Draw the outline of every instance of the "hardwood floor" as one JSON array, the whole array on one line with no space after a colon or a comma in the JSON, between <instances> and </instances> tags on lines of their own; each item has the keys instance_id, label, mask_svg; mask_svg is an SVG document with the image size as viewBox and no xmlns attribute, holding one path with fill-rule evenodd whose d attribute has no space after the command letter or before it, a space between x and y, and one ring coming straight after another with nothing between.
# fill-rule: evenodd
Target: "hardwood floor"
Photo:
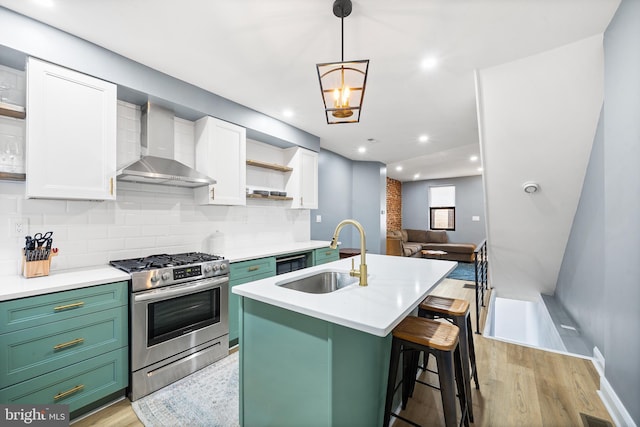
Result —
<instances>
[{"instance_id":1,"label":"hardwood floor","mask_svg":"<svg viewBox=\"0 0 640 427\"><path fill-rule=\"evenodd\" d=\"M512 344L474 335L480 385L480 390L472 389L472 395L475 420L472 426L494 427L535 426L558 427L582 426L580 412L612 422L596 391L599 389L599 377L590 360L582 359ZM439 391L417 384L414 395L401 415L425 426L444 426ZM104 426L142 426L132 409L129 401L126 399L75 423L73 427ZM474 291L464 287L465 281L445 279L432 294L467 299L474 302ZM410 425L397 418L394 427L402 427ZM436 375L428 373L426 379L437 384ZM475 302L472 306L472 320L475 331Z\"/></svg>"}]
</instances>

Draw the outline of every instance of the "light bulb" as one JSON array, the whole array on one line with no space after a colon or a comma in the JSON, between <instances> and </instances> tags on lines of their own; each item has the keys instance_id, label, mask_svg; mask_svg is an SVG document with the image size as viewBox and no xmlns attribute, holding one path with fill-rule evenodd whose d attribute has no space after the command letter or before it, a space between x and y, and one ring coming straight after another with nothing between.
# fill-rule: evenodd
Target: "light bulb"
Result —
<instances>
[{"instance_id":1,"label":"light bulb","mask_svg":"<svg viewBox=\"0 0 640 427\"><path fill-rule=\"evenodd\" d=\"M350 91L349 87L344 86L346 87L343 88L342 101L342 106L345 107L349 105L349 101Z\"/></svg>"}]
</instances>

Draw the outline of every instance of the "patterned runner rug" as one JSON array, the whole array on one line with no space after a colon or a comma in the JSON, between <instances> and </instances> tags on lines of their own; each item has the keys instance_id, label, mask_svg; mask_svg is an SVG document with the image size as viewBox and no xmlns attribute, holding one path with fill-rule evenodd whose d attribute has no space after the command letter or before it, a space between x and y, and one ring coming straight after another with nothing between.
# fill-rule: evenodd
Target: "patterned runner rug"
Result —
<instances>
[{"instance_id":1,"label":"patterned runner rug","mask_svg":"<svg viewBox=\"0 0 640 427\"><path fill-rule=\"evenodd\" d=\"M167 426L176 427L180 426L199 427L234 427L239 426L239 396L238 363L239 353L235 352L227 357L132 403L132 407L140 420L146 427Z\"/></svg>"}]
</instances>

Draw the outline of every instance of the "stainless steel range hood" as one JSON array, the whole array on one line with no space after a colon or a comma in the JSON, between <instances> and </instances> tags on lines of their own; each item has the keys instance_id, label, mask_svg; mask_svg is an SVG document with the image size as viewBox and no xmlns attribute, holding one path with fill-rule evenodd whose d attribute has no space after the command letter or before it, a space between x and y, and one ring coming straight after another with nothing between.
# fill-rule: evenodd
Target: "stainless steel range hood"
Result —
<instances>
[{"instance_id":1,"label":"stainless steel range hood","mask_svg":"<svg viewBox=\"0 0 640 427\"><path fill-rule=\"evenodd\" d=\"M199 187L216 183L215 180L173 159L174 155L174 116L173 111L151 103L147 103L143 107L141 121L141 134L142 158L118 171L117 180L186 187Z\"/></svg>"}]
</instances>

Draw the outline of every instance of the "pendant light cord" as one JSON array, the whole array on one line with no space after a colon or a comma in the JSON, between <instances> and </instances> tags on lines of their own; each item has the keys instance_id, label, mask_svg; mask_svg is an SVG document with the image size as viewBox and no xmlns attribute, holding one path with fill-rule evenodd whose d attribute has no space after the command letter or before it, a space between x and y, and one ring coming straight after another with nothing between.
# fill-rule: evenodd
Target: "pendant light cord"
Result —
<instances>
[{"instance_id":1,"label":"pendant light cord","mask_svg":"<svg viewBox=\"0 0 640 427\"><path fill-rule=\"evenodd\" d=\"M344 62L344 9L342 9L341 18L341 62Z\"/></svg>"}]
</instances>

